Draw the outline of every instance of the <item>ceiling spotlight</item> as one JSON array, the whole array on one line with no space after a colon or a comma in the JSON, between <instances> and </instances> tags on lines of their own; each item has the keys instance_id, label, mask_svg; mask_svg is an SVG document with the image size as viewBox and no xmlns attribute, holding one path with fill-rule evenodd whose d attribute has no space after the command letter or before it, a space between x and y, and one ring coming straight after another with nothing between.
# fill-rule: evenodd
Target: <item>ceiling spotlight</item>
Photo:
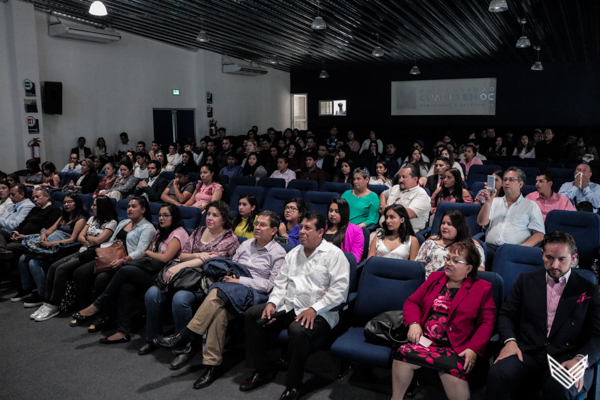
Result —
<instances>
[{"instance_id":1,"label":"ceiling spotlight","mask_svg":"<svg viewBox=\"0 0 600 400\"><path fill-rule=\"evenodd\" d=\"M378 34L376 34L377 38L377 45L373 50L371 54L372 56L376 57L380 57L384 56L385 53L379 45L378 40Z\"/></svg>"},{"instance_id":2,"label":"ceiling spotlight","mask_svg":"<svg viewBox=\"0 0 600 400\"><path fill-rule=\"evenodd\" d=\"M416 55L413 55L415 65L411 68L410 73L412 75L419 75L421 73L419 68L418 67L416 63Z\"/></svg>"},{"instance_id":3,"label":"ceiling spotlight","mask_svg":"<svg viewBox=\"0 0 600 400\"><path fill-rule=\"evenodd\" d=\"M540 53L541 47L539 46L534 46L534 48L537 52L537 61L532 65L531 70L536 71L543 71L543 67L542 64L539 59L540 59Z\"/></svg>"},{"instance_id":4,"label":"ceiling spotlight","mask_svg":"<svg viewBox=\"0 0 600 400\"><path fill-rule=\"evenodd\" d=\"M94 1L91 5L89 9L89 13L96 16L106 16L107 14L107 10L104 4L100 1Z\"/></svg>"},{"instance_id":5,"label":"ceiling spotlight","mask_svg":"<svg viewBox=\"0 0 600 400\"><path fill-rule=\"evenodd\" d=\"M530 41L527 37L524 32L524 27L526 23L526 19L522 19L518 21L521 23L522 27L522 35L518 40L516 44L517 49L518 48L526 48L531 46L531 42Z\"/></svg>"},{"instance_id":6,"label":"ceiling spotlight","mask_svg":"<svg viewBox=\"0 0 600 400\"><path fill-rule=\"evenodd\" d=\"M322 79L329 78L329 75L325 69L324 69L320 72L319 77L320 78Z\"/></svg>"},{"instance_id":7,"label":"ceiling spotlight","mask_svg":"<svg viewBox=\"0 0 600 400\"><path fill-rule=\"evenodd\" d=\"M320 15L320 3L321 2L317 1L318 13L317 18L316 16L312 23L310 27L314 30L323 30L327 28L327 25L323 18Z\"/></svg>"},{"instance_id":8,"label":"ceiling spotlight","mask_svg":"<svg viewBox=\"0 0 600 400\"><path fill-rule=\"evenodd\" d=\"M277 55L273 55L269 60L269 63L275 65L279 64L279 60Z\"/></svg>"},{"instance_id":9,"label":"ceiling spotlight","mask_svg":"<svg viewBox=\"0 0 600 400\"><path fill-rule=\"evenodd\" d=\"M508 10L507 0L491 0L488 11L493 12L503 12Z\"/></svg>"},{"instance_id":10,"label":"ceiling spotlight","mask_svg":"<svg viewBox=\"0 0 600 400\"><path fill-rule=\"evenodd\" d=\"M201 30L198 34L196 40L196 41L206 43L204 42L209 42L209 38L207 34L204 30Z\"/></svg>"}]
</instances>

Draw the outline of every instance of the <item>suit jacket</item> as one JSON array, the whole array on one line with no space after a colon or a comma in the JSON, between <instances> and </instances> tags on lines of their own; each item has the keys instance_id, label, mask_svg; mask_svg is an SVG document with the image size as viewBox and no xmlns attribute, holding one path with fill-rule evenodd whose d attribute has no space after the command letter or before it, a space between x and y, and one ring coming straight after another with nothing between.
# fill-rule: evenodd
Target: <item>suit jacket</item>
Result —
<instances>
[{"instance_id":1,"label":"suit jacket","mask_svg":"<svg viewBox=\"0 0 600 400\"><path fill-rule=\"evenodd\" d=\"M492 284L479 278L468 277L463 283L454 297L449 308L446 329L452 348L459 354L467 348L476 352L479 356L483 357L485 349L494 329L496 309L492 295ZM448 281L444 271L437 271L432 273L426 281L421 285L417 291L406 300L403 310L404 322L407 326L413 322L417 322L423 327L431 310L434 301Z\"/></svg>"},{"instance_id":2,"label":"suit jacket","mask_svg":"<svg viewBox=\"0 0 600 400\"><path fill-rule=\"evenodd\" d=\"M83 194L87 194L92 193L95 191L99 184L100 180L97 174L87 174L83 179L80 185L81 187L81 193Z\"/></svg>"},{"instance_id":3,"label":"suit jacket","mask_svg":"<svg viewBox=\"0 0 600 400\"><path fill-rule=\"evenodd\" d=\"M572 271L557 308L550 333L547 337L546 270L542 269L519 275L519 276L499 314L498 329L502 341L511 338L515 338L522 352L545 349L548 354L560 362L570 359L579 354L588 355L588 363L593 366L600 358L600 292L598 286L581 277L576 271ZM591 369L588 369L585 380L587 389L591 378Z\"/></svg>"},{"instance_id":4,"label":"suit jacket","mask_svg":"<svg viewBox=\"0 0 600 400\"><path fill-rule=\"evenodd\" d=\"M135 196L139 196L146 193L150 202L161 202L161 196L164 191L167 187L170 181L159 175L158 177L151 187L147 186L143 188L136 188L134 192ZM148 179L144 179L144 181L148 182Z\"/></svg>"},{"instance_id":5,"label":"suit jacket","mask_svg":"<svg viewBox=\"0 0 600 400\"><path fill-rule=\"evenodd\" d=\"M86 158L90 157L92 154L92 152L90 148L84 146L84 153ZM77 147L71 149L71 154L75 153L75 154L79 155L79 148ZM80 161L82 161L81 159Z\"/></svg>"},{"instance_id":6,"label":"suit jacket","mask_svg":"<svg viewBox=\"0 0 600 400\"><path fill-rule=\"evenodd\" d=\"M429 190L431 195L432 194L433 194L435 190L440 186L437 184L438 176L439 175L435 174L433 175L428 177L425 186L425 188Z\"/></svg>"}]
</instances>

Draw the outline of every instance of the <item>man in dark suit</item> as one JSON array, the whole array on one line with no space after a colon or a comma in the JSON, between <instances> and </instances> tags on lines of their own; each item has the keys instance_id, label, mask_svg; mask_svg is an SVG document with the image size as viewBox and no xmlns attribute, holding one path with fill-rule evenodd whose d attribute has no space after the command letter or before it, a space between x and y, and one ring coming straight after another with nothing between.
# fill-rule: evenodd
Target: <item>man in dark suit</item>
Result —
<instances>
[{"instance_id":1,"label":"man in dark suit","mask_svg":"<svg viewBox=\"0 0 600 400\"><path fill-rule=\"evenodd\" d=\"M486 400L518 398L536 398L542 381L542 399L573 399L580 391L589 389L592 381L593 369L587 367L584 376L567 389L550 374L548 355L568 370L574 367L587 356L587 366L593 365L600 360L600 293L597 285L588 281L570 268L577 255L574 239L567 233L556 231L546 235L542 244L542 253L545 269L521 274L514 286L498 317L498 331L504 346L489 372L486 393Z\"/></svg>"},{"instance_id":2,"label":"man in dark suit","mask_svg":"<svg viewBox=\"0 0 600 400\"><path fill-rule=\"evenodd\" d=\"M147 169L149 178L143 180L139 182L134 192L135 196L142 196L147 197L148 201L153 202L161 202L161 195L167 187L169 183L169 181L160 175L161 170L161 166L160 162L153 160L148 164Z\"/></svg>"},{"instance_id":3,"label":"man in dark suit","mask_svg":"<svg viewBox=\"0 0 600 400\"><path fill-rule=\"evenodd\" d=\"M85 147L86 141L85 137L80 137L78 140L78 147L72 148L71 150L71 154L77 154L79 160L83 160L90 157L92 154L92 152L89 147Z\"/></svg>"},{"instance_id":4,"label":"man in dark suit","mask_svg":"<svg viewBox=\"0 0 600 400\"><path fill-rule=\"evenodd\" d=\"M450 160L446 157L439 157L435 160L434 169L434 175L425 178L424 188L429 189L430 195L434 193L437 188L441 187L443 179L444 174L450 167ZM424 180L424 177L421 177L420 180Z\"/></svg>"}]
</instances>

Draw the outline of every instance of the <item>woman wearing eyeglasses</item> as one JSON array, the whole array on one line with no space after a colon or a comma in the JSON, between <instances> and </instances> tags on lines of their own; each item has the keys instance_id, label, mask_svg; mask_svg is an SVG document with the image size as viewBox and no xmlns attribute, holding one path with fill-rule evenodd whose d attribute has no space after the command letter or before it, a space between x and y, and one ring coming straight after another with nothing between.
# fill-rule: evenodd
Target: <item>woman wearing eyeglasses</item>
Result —
<instances>
[{"instance_id":1,"label":"woman wearing eyeglasses","mask_svg":"<svg viewBox=\"0 0 600 400\"><path fill-rule=\"evenodd\" d=\"M406 301L403 308L404 322L408 329L407 338L409 343L401 346L395 354L392 370L393 393L392 400L402 400L409 386L415 370L423 367L437 370L448 398L453 399L469 399L470 393L467 376L482 358L494 327L496 310L493 299L491 283L477 277L477 267L480 263L479 253L471 240L452 244L446 257L444 271L434 272Z\"/></svg>"},{"instance_id":2,"label":"woman wearing eyeglasses","mask_svg":"<svg viewBox=\"0 0 600 400\"><path fill-rule=\"evenodd\" d=\"M299 245L300 243L299 239L300 223L304 214L309 210L302 198L293 198L286 201L284 205L284 211L281 219L281 223L279 229L279 237L286 239L288 243L295 245Z\"/></svg>"}]
</instances>

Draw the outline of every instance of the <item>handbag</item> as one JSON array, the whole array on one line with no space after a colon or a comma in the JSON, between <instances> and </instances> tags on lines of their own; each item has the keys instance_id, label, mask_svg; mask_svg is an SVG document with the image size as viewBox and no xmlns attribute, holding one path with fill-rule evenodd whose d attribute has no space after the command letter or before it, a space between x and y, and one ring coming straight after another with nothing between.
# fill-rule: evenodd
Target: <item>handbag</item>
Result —
<instances>
[{"instance_id":1,"label":"handbag","mask_svg":"<svg viewBox=\"0 0 600 400\"><path fill-rule=\"evenodd\" d=\"M407 336L407 328L404 324L402 310L394 310L381 313L366 323L364 330L365 340L370 343L397 346L408 343Z\"/></svg>"},{"instance_id":2,"label":"handbag","mask_svg":"<svg viewBox=\"0 0 600 400\"><path fill-rule=\"evenodd\" d=\"M180 263L177 261L172 259L158 274L156 280L156 284L163 294L172 294L180 290L186 290L194 292L200 289L206 293L211 284L215 282L211 278L207 277L202 267L193 267L181 269L169 282L165 282L164 277L167 270Z\"/></svg>"},{"instance_id":3,"label":"handbag","mask_svg":"<svg viewBox=\"0 0 600 400\"><path fill-rule=\"evenodd\" d=\"M141 269L151 273L155 273L159 271L164 268L167 262L159 260L155 258L148 256L125 262L128 265L134 265Z\"/></svg>"},{"instance_id":4,"label":"handbag","mask_svg":"<svg viewBox=\"0 0 600 400\"><path fill-rule=\"evenodd\" d=\"M62 248L64 244L55 244L50 247L41 247L39 243L41 236L40 234L35 234L31 235L27 235L22 241L22 245L26 247L30 253L41 255L57 254ZM47 236L46 240L51 241L49 242L62 240L70 237L70 235L66 233L59 230L57 230L51 234ZM46 231L45 228L42 232Z\"/></svg>"},{"instance_id":5,"label":"handbag","mask_svg":"<svg viewBox=\"0 0 600 400\"><path fill-rule=\"evenodd\" d=\"M125 258L127 255L123 243L119 240L109 246L104 248L100 247L95 250L96 254L95 262L94 267L94 274L98 274L105 271L113 270L111 263L116 260Z\"/></svg>"}]
</instances>

